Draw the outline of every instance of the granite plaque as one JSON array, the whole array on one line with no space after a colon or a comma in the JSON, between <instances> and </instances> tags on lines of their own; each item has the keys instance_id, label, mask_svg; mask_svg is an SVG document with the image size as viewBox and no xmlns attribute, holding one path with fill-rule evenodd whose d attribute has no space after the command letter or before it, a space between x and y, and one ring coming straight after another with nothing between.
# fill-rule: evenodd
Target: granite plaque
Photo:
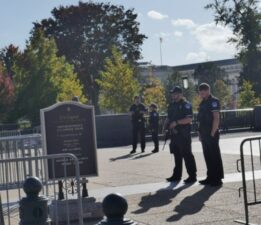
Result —
<instances>
[{"instance_id":1,"label":"granite plaque","mask_svg":"<svg viewBox=\"0 0 261 225\"><path fill-rule=\"evenodd\" d=\"M97 167L96 144L96 132L94 114L94 107L85 105L74 101L69 101L67 102L63 102L57 103L47 108L41 110L41 118L42 134L44 146L44 150L47 155L63 153L70 153L75 155L79 159L80 169L80 176L95 176L98 174ZM71 177L75 177L75 168L72 161L66 159L58 159L53 162L50 159L48 162L48 174L50 179L56 178Z\"/></svg>"}]
</instances>

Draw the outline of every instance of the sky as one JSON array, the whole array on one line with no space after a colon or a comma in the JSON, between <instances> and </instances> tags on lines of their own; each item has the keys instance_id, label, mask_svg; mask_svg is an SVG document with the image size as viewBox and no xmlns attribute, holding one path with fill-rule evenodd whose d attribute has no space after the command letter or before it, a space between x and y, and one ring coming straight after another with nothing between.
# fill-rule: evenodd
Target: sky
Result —
<instances>
[{"instance_id":1,"label":"sky","mask_svg":"<svg viewBox=\"0 0 261 225\"><path fill-rule=\"evenodd\" d=\"M143 58L139 61L145 62L149 62L155 65L167 65L171 66L233 58L236 53L235 46L227 43L228 38L233 36L231 30L227 27L217 26L214 21L213 11L204 9L204 6L214 0L109 0L111 1L104 0L103 2L110 2L117 5L123 5L125 9L134 8L134 12L138 14L137 20L140 24L140 32L148 37L144 42L141 48ZM69 5L77 5L79 0L0 0L0 49L12 44L18 46L23 49L29 37L34 22L51 17L51 12L54 7ZM101 2L100 0L93 0L93 2ZM82 0L83 3L88 1ZM159 41L162 37L162 42Z\"/></svg>"}]
</instances>

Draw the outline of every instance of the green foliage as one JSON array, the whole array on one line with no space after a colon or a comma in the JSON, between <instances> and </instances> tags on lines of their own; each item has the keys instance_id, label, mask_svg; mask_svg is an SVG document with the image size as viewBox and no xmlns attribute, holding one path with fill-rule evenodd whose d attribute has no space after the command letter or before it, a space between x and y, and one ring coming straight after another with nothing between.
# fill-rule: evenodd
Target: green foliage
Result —
<instances>
[{"instance_id":1,"label":"green foliage","mask_svg":"<svg viewBox=\"0 0 261 225\"><path fill-rule=\"evenodd\" d=\"M244 80L243 83L242 87L240 91L239 107L240 106L242 108L254 107L256 105L260 103L260 101L258 97L257 99L255 92L253 91L253 87L251 83L251 82Z\"/></svg>"},{"instance_id":2,"label":"green foliage","mask_svg":"<svg viewBox=\"0 0 261 225\"><path fill-rule=\"evenodd\" d=\"M215 19L216 23L220 23L223 25L229 26L232 29L235 36L231 37L230 41L236 43L238 48L252 49L253 48L257 49L260 44L261 40L260 32L261 34L261 24L260 22L261 18L261 14L258 8L258 2L260 1L254 0L214 0L214 3L210 4L205 7L208 9L213 9L215 13Z\"/></svg>"},{"instance_id":3,"label":"green foliage","mask_svg":"<svg viewBox=\"0 0 261 225\"><path fill-rule=\"evenodd\" d=\"M256 52L249 51L243 52L240 55L241 61L243 64L243 69L240 75L240 84L242 84L244 80L248 80L252 83L253 89L257 95L261 98L261 52L260 50Z\"/></svg>"},{"instance_id":4,"label":"green foliage","mask_svg":"<svg viewBox=\"0 0 261 225\"><path fill-rule=\"evenodd\" d=\"M260 87L261 79L260 73L261 69L261 62L260 64L261 56L261 15L260 8L258 8L258 0L214 0L214 3L207 5L206 8L214 9L215 15L215 22L223 25L228 26L232 29L234 36L228 41L236 43L237 47L239 51L238 57L243 65L243 71L241 74L241 85L244 80L248 80L253 84L253 88L256 93L261 97L261 85Z\"/></svg>"},{"instance_id":5,"label":"green foliage","mask_svg":"<svg viewBox=\"0 0 261 225\"><path fill-rule=\"evenodd\" d=\"M144 86L143 95L144 104L148 106L152 103L153 103L157 104L159 113L160 112L164 112L166 109L166 105L165 90L160 80L159 80L152 75L148 77L147 84Z\"/></svg>"},{"instance_id":6,"label":"green foliage","mask_svg":"<svg viewBox=\"0 0 261 225\"><path fill-rule=\"evenodd\" d=\"M1 60L4 67L5 73L12 77L14 76L14 74L13 67L16 61L20 59L18 58L21 57L21 52L20 52L18 47L16 47L12 44L7 47L2 49L0 52L0 60Z\"/></svg>"},{"instance_id":7,"label":"green foliage","mask_svg":"<svg viewBox=\"0 0 261 225\"><path fill-rule=\"evenodd\" d=\"M202 100L200 96L198 94L194 96L193 97L192 102L193 112L198 112L199 107L199 103L200 104Z\"/></svg>"},{"instance_id":8,"label":"green foliage","mask_svg":"<svg viewBox=\"0 0 261 225\"><path fill-rule=\"evenodd\" d=\"M170 90L173 89L174 86L178 86L183 87L183 79L182 74L177 71L175 71L172 75L168 76L164 85L165 89L165 96L168 102L172 101L171 100ZM186 99L191 102L192 102L194 95L195 97L196 92L195 88L192 82L188 81L188 88L183 88L183 94Z\"/></svg>"},{"instance_id":9,"label":"green foliage","mask_svg":"<svg viewBox=\"0 0 261 225\"><path fill-rule=\"evenodd\" d=\"M57 48L54 40L45 38L42 31L38 30L38 32L35 32L19 60L14 64L13 69L15 74L14 79L16 90L17 99L14 112L13 111L12 119L26 118L34 122L39 122L39 110L53 104L57 101L70 100L73 96L78 95L84 103L86 100L82 93L82 87L77 79L76 75L73 71L73 67L65 61L65 57L56 57Z\"/></svg>"},{"instance_id":10,"label":"green foliage","mask_svg":"<svg viewBox=\"0 0 261 225\"><path fill-rule=\"evenodd\" d=\"M40 23L35 23L35 29L42 28L48 37L54 37L58 47L59 55L64 55L69 63L73 64L76 72L84 86L85 93L89 97L96 108L96 112L99 113L98 103L99 87L95 81L96 79L100 79L100 71L104 71L104 62L105 58L111 58L111 49L113 45L117 46L122 53L125 60L132 63L141 58L140 48L146 36L139 33L139 23L136 21L137 17L133 9L125 10L123 6L116 6L109 3L95 3L90 1L85 3L81 2L76 6L70 6L54 8L52 12L52 18L42 20Z\"/></svg>"},{"instance_id":11,"label":"green foliage","mask_svg":"<svg viewBox=\"0 0 261 225\"><path fill-rule=\"evenodd\" d=\"M220 103L222 109L226 109L230 108L231 103L232 99L232 96L231 91L228 86L227 86L223 80L217 80L214 84L214 86L212 91L213 95L217 97L219 99Z\"/></svg>"},{"instance_id":12,"label":"green foliage","mask_svg":"<svg viewBox=\"0 0 261 225\"><path fill-rule=\"evenodd\" d=\"M112 58L107 58L105 61L105 69L100 74L100 79L96 79L96 81L99 86L101 90L100 100L100 104L103 109L107 111L111 111L115 113L122 113L127 112L130 105L132 104L134 96L139 93L140 87L138 81L134 78L134 74L133 69L128 63L124 62L123 57L120 51L113 45L112 52Z\"/></svg>"}]
</instances>

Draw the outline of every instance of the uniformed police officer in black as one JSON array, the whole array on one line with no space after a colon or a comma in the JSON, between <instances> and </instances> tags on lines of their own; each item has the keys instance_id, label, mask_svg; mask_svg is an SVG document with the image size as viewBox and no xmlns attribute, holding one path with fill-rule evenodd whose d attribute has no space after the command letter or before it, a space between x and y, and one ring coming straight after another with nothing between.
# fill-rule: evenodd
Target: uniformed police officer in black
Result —
<instances>
[{"instance_id":1,"label":"uniformed police officer in black","mask_svg":"<svg viewBox=\"0 0 261 225\"><path fill-rule=\"evenodd\" d=\"M210 87L207 83L203 83L199 85L199 94L202 99L202 101L199 106L198 116L199 128L199 137L201 141L203 149L203 152L207 168L207 178L204 180L198 182L204 185L218 186L222 185L222 179L224 176L223 165L219 145L219 134L220 112L220 103L218 99L214 97L211 93Z\"/></svg>"},{"instance_id":2,"label":"uniformed police officer in black","mask_svg":"<svg viewBox=\"0 0 261 225\"><path fill-rule=\"evenodd\" d=\"M164 124L164 130L169 129L171 136L170 151L174 156L175 162L175 166L171 177L167 178L167 181L172 182L180 182L182 175L182 163L184 159L187 172L189 176L184 182L187 183L192 183L196 182L196 165L194 157L192 153L191 144L191 126L193 113L192 110L192 106L189 102L185 100L182 93L182 90L178 85L171 90L171 95L172 101L168 108L168 113L167 118Z\"/></svg>"},{"instance_id":3,"label":"uniformed police officer in black","mask_svg":"<svg viewBox=\"0 0 261 225\"><path fill-rule=\"evenodd\" d=\"M149 127L151 131L152 139L152 140L154 143L154 150L153 148L152 153L156 153L159 152L159 143L158 134L159 124L158 126L159 120L159 113L157 111L157 105L154 103L153 102L150 106L149 121Z\"/></svg>"},{"instance_id":4,"label":"uniformed police officer in black","mask_svg":"<svg viewBox=\"0 0 261 225\"><path fill-rule=\"evenodd\" d=\"M141 100L139 96L135 96L134 100L134 104L130 107L130 111L132 116L132 126L133 130L132 134L133 136L132 145L133 147L131 152L129 153L132 154L136 152L136 151L138 139L138 135L140 137L141 149L142 152L146 151L145 150L145 121L144 114L145 114L147 110L145 106L141 102Z\"/></svg>"}]
</instances>

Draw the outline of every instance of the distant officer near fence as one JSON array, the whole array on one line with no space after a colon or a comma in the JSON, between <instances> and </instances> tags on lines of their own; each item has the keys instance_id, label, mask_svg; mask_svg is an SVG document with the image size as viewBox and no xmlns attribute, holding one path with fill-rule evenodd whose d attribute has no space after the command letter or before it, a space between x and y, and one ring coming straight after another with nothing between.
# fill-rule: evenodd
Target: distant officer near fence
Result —
<instances>
[{"instance_id":1,"label":"distant officer near fence","mask_svg":"<svg viewBox=\"0 0 261 225\"><path fill-rule=\"evenodd\" d=\"M132 151L129 153L132 154L136 153L137 144L138 142L138 138L140 138L141 149L141 153L145 151L145 121L144 114L145 114L147 110L144 104L142 102L141 104L141 99L139 96L135 96L134 100L134 104L130 107L130 110L132 118Z\"/></svg>"},{"instance_id":2,"label":"distant officer near fence","mask_svg":"<svg viewBox=\"0 0 261 225\"><path fill-rule=\"evenodd\" d=\"M170 151L174 156L175 161L175 165L172 176L166 179L167 181L172 182L180 182L182 175L183 159L184 159L187 172L189 177L183 181L186 183L191 183L196 182L196 165L194 157L192 153L191 142L191 126L193 114L192 110L192 106L189 102L185 100L182 93L182 89L178 86L176 86L170 91L172 100L168 108L168 113L167 118L164 124L164 130L168 129L170 132L171 141L170 144Z\"/></svg>"},{"instance_id":3,"label":"distant officer near fence","mask_svg":"<svg viewBox=\"0 0 261 225\"><path fill-rule=\"evenodd\" d=\"M207 83L203 83L199 85L199 95L201 96L202 100L199 106L198 116L199 128L199 136L202 144L203 152L207 168L207 176L205 180L198 181L200 184L205 185L218 186L222 185L222 180L224 177L223 165L219 145L219 135L220 113L220 103L218 99L214 97L211 93L210 87Z\"/></svg>"},{"instance_id":4,"label":"distant officer near fence","mask_svg":"<svg viewBox=\"0 0 261 225\"><path fill-rule=\"evenodd\" d=\"M158 107L157 106L155 103L151 103L150 107L149 120L149 125L152 137L152 140L154 144L154 150L153 148L152 153L156 153L159 152L159 140L158 136L159 122L159 114L157 110Z\"/></svg>"}]
</instances>

